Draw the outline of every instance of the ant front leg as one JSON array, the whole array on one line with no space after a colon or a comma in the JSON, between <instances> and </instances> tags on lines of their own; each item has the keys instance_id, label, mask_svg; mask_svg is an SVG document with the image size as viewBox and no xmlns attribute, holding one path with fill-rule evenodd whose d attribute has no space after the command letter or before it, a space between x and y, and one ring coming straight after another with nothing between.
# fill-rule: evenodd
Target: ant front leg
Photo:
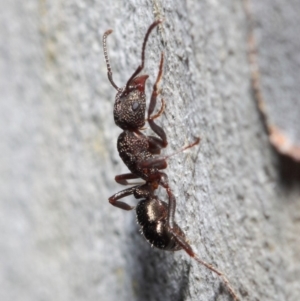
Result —
<instances>
[{"instance_id":1,"label":"ant front leg","mask_svg":"<svg viewBox=\"0 0 300 301\"><path fill-rule=\"evenodd\" d=\"M171 157L188 149L200 143L200 138L198 137L196 137L195 141L186 146L185 146L182 148L169 155L163 156L154 157L143 161L139 163L139 166L142 168L151 168L164 169L167 167L167 163L166 160ZM149 136L148 139L150 138Z\"/></svg>"},{"instance_id":2,"label":"ant front leg","mask_svg":"<svg viewBox=\"0 0 300 301\"><path fill-rule=\"evenodd\" d=\"M119 201L118 200L127 196L131 195L135 193L137 189L141 184L138 185L124 190L123 190L115 194L109 198L109 202L114 206L127 211L131 210L135 208L134 206L131 206L126 203ZM115 177L115 181L120 184L123 185L130 185L134 183L130 183L126 180L136 179L139 178L139 177L131 173L127 173L129 174L124 174L118 175Z\"/></svg>"},{"instance_id":3,"label":"ant front leg","mask_svg":"<svg viewBox=\"0 0 300 301\"><path fill-rule=\"evenodd\" d=\"M160 61L159 70L155 84L153 86L153 90L148 110L148 117L147 119L149 124L151 128L160 138L158 138L150 136L152 140L153 148L154 150L164 148L168 145L167 138L164 130L154 122L154 118L155 119L160 116L163 112L165 107L165 103L162 99L162 106L160 110L156 115L152 116L151 115L153 112L156 106L157 101L157 97L160 93L158 86L162 76L164 57L163 53L161 53L161 59ZM156 153L158 152L154 152L152 153ZM150 146L151 148L151 143Z\"/></svg>"}]
</instances>

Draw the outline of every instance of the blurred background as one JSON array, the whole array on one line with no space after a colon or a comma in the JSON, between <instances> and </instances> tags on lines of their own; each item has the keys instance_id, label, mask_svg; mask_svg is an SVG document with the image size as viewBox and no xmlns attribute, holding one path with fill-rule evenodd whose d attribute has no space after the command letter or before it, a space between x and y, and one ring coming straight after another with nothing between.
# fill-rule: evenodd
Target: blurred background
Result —
<instances>
[{"instance_id":1,"label":"blurred background","mask_svg":"<svg viewBox=\"0 0 300 301\"><path fill-rule=\"evenodd\" d=\"M139 233L134 212L125 212L108 204L109 196L125 188L114 182L115 175L128 172L118 155L116 141L121 131L114 123L112 115L115 91L108 81L102 48L102 35L108 28L114 30L107 43L115 81L119 87L124 85L140 62L141 45L148 26L156 19L164 19L162 26L151 34L146 52L147 95L149 99L158 68L160 52L164 51L166 59L161 87L166 109L159 121L167 133L169 145L165 153L171 153L193 140L196 135L201 137L201 144L169 160L168 175L177 200L176 220L183 229L193 247L202 258L224 271L243 300L299 300L300 294L300 83L300 2L296 0L202 1L158 0L102 1L70 0L10 1L0 0L0 178L0 301L131 300L231 300L218 278L193 261L183 252L163 252L152 248ZM259 108L250 80L258 68L263 98ZM257 65L249 65L249 35L255 40ZM166 201L164 191L158 190L159 197ZM136 204L136 199L128 197L129 204ZM244 9L247 3L252 9Z\"/></svg>"}]
</instances>

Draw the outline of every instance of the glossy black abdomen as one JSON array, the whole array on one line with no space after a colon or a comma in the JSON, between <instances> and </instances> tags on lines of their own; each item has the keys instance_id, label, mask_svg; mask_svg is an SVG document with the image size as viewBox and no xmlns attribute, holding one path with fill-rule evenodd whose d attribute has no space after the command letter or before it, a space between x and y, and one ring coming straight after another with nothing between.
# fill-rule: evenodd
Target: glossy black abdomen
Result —
<instances>
[{"instance_id":1,"label":"glossy black abdomen","mask_svg":"<svg viewBox=\"0 0 300 301\"><path fill-rule=\"evenodd\" d=\"M137 206L136 209L137 220L141 227L143 235L149 243L157 248L165 250L176 251L182 249L168 229L167 225L168 205L164 202L160 200L155 196L152 196L151 198L140 201ZM175 222L174 226L174 230L184 236L183 232Z\"/></svg>"}]
</instances>

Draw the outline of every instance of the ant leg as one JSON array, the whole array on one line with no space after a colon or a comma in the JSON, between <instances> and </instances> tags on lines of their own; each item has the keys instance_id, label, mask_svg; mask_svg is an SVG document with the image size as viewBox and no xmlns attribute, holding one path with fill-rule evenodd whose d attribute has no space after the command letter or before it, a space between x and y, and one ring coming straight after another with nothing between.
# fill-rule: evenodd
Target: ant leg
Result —
<instances>
[{"instance_id":1,"label":"ant leg","mask_svg":"<svg viewBox=\"0 0 300 301\"><path fill-rule=\"evenodd\" d=\"M142 168L151 168L164 169L167 167L167 163L166 160L171 157L192 147L200 143L200 139L198 136L195 141L192 143L178 150L171 154L166 156L162 156L156 157L143 161L142 161L137 165Z\"/></svg>"},{"instance_id":2,"label":"ant leg","mask_svg":"<svg viewBox=\"0 0 300 301\"><path fill-rule=\"evenodd\" d=\"M239 299L236 293L232 287L229 281L222 271L220 271L212 265L204 261L197 256L194 252L192 248L187 242L185 238L176 231L172 230L174 229L169 229L169 231L175 239L177 242L188 255L193 258L200 264L204 266L216 274L221 278L227 289L235 301L239 301Z\"/></svg>"},{"instance_id":3,"label":"ant leg","mask_svg":"<svg viewBox=\"0 0 300 301\"><path fill-rule=\"evenodd\" d=\"M150 175L147 182L153 182L157 181L159 185L160 185L164 188L165 188L169 198L168 203L168 209L167 224L169 229L173 229L175 223L174 218L175 220L176 200L176 199L170 188L167 174L166 174L162 172L157 172L155 173ZM160 166L163 167L165 166Z\"/></svg>"},{"instance_id":4,"label":"ant leg","mask_svg":"<svg viewBox=\"0 0 300 301\"><path fill-rule=\"evenodd\" d=\"M127 211L131 210L135 208L134 206L131 206L126 203L119 201L118 200L127 196L134 194L134 193L138 186L134 186L134 187L129 188L121 191L115 194L109 198L109 202L114 206Z\"/></svg>"},{"instance_id":5,"label":"ant leg","mask_svg":"<svg viewBox=\"0 0 300 301\"><path fill-rule=\"evenodd\" d=\"M170 229L173 229L174 225L175 214L176 204L176 200L169 186L168 182L168 178L166 174L161 172L157 172L149 176L148 181L153 181L158 180L160 185L164 187L166 190L169 197L168 210L168 215L167 222ZM160 169L158 170L165 169L167 166L167 159L172 156L196 145L200 142L200 138L196 138L196 140L192 143L186 146L172 154L167 156L152 158L148 160L142 161L137 165L141 168L155 168Z\"/></svg>"},{"instance_id":6,"label":"ant leg","mask_svg":"<svg viewBox=\"0 0 300 301\"><path fill-rule=\"evenodd\" d=\"M144 184L142 183L130 183L126 180L136 179L140 177L136 175L131 173L126 173L128 174L123 174L115 176L115 181L120 184L123 185L131 185Z\"/></svg>"},{"instance_id":7,"label":"ant leg","mask_svg":"<svg viewBox=\"0 0 300 301\"><path fill-rule=\"evenodd\" d=\"M158 96L160 92L158 88L158 85L161 79L162 75L164 58L163 51L161 54L161 58L159 68L159 70L156 81L153 86L153 89L149 106L148 111L148 117L147 119L150 126L153 131L159 136L161 140L159 144L162 148L166 147L168 144L166 135L163 129L154 122L154 118L155 119L161 115L164 110L165 104L163 100L162 101L162 106L160 110L156 115L152 116L151 115L153 112L156 106L157 100L157 96Z\"/></svg>"},{"instance_id":8,"label":"ant leg","mask_svg":"<svg viewBox=\"0 0 300 301\"><path fill-rule=\"evenodd\" d=\"M157 157L142 161L138 163L138 167L145 169L156 168L160 170L163 169L167 168L167 163L166 158L168 157L161 157L159 156Z\"/></svg>"},{"instance_id":9,"label":"ant leg","mask_svg":"<svg viewBox=\"0 0 300 301\"><path fill-rule=\"evenodd\" d=\"M159 154L161 153L161 149L165 147L165 145L161 139L157 137L153 136L147 136L148 144L149 142L149 147L148 149L151 154Z\"/></svg>"},{"instance_id":10,"label":"ant leg","mask_svg":"<svg viewBox=\"0 0 300 301\"><path fill-rule=\"evenodd\" d=\"M165 109L165 102L162 98L161 101L161 107L157 113L156 114L149 117L151 121L152 120L156 119L161 116Z\"/></svg>"}]
</instances>

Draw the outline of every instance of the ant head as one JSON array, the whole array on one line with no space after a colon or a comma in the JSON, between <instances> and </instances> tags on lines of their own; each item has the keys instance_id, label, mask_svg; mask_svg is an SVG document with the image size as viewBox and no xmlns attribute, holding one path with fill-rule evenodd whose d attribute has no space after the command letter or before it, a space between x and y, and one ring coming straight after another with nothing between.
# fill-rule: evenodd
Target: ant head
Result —
<instances>
[{"instance_id":1,"label":"ant head","mask_svg":"<svg viewBox=\"0 0 300 301\"><path fill-rule=\"evenodd\" d=\"M117 93L114 106L114 118L116 125L124 130L131 129L138 129L144 126L145 122L146 97L145 94L145 83L149 75L142 75L134 78L122 89Z\"/></svg>"}]
</instances>

